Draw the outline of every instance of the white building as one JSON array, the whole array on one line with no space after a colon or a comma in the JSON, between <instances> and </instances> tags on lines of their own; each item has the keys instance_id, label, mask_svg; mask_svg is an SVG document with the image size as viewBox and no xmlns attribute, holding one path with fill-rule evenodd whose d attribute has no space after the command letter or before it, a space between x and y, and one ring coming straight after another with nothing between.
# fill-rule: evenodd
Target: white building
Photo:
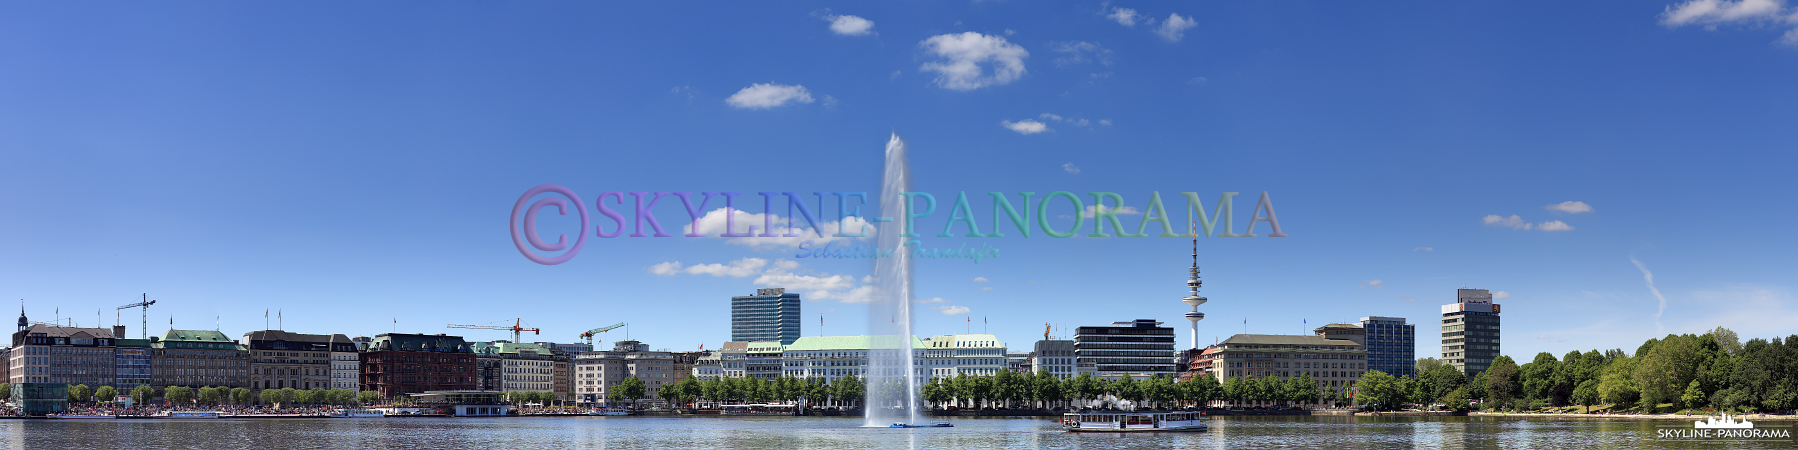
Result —
<instances>
[{"instance_id":1,"label":"white building","mask_svg":"<svg viewBox=\"0 0 1798 450\"><path fill-rule=\"evenodd\" d=\"M869 354L874 339L869 336L812 336L799 338L792 344L784 347L781 360L782 374L799 378L814 377L831 381L844 376L867 377ZM925 344L915 337L911 338L914 357L914 374L922 383L929 369L925 356Z\"/></svg>"},{"instance_id":2,"label":"white building","mask_svg":"<svg viewBox=\"0 0 1798 450\"><path fill-rule=\"evenodd\" d=\"M636 377L645 384L645 397L637 403L660 402L659 395L661 389L674 383L674 356L668 351L648 351L646 346L626 346L636 341L621 341L613 351L579 353L574 359L574 393L577 401L584 403L598 403L607 401L611 389L627 378Z\"/></svg>"},{"instance_id":3,"label":"white building","mask_svg":"<svg viewBox=\"0 0 1798 450\"><path fill-rule=\"evenodd\" d=\"M934 364L929 364L931 377L953 377L964 372L970 376L991 376L1010 369L1005 345L993 334L955 334L953 335L938 335L922 341L925 347L926 358L933 360Z\"/></svg>"},{"instance_id":4,"label":"white building","mask_svg":"<svg viewBox=\"0 0 1798 450\"><path fill-rule=\"evenodd\" d=\"M1073 340L1040 340L1036 342L1034 350L1031 354L1032 360L1031 366L1033 371L1047 370L1050 374L1060 379L1068 379L1078 376Z\"/></svg>"},{"instance_id":5,"label":"white building","mask_svg":"<svg viewBox=\"0 0 1798 450\"><path fill-rule=\"evenodd\" d=\"M355 391L359 391L360 375L360 355L358 351L357 343L342 335L334 335L329 356L330 361L331 389L337 389Z\"/></svg>"}]
</instances>

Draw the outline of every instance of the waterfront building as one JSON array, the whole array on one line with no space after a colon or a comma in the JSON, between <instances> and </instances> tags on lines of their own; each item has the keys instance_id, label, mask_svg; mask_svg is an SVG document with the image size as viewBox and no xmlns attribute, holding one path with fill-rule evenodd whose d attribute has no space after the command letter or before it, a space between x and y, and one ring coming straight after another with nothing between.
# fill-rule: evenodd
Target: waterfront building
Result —
<instances>
[{"instance_id":1,"label":"waterfront building","mask_svg":"<svg viewBox=\"0 0 1798 450\"><path fill-rule=\"evenodd\" d=\"M1364 329L1357 324L1328 324L1314 329L1314 333L1327 339L1348 340L1364 346L1366 345L1366 334Z\"/></svg>"},{"instance_id":2,"label":"waterfront building","mask_svg":"<svg viewBox=\"0 0 1798 450\"><path fill-rule=\"evenodd\" d=\"M749 341L745 347L744 376L769 380L777 378L782 374L782 358L785 346L779 341Z\"/></svg>"},{"instance_id":3,"label":"waterfront building","mask_svg":"<svg viewBox=\"0 0 1798 450\"><path fill-rule=\"evenodd\" d=\"M6 347L4 348L0 348L0 380L6 380L10 381L11 358L10 357L12 349L11 347Z\"/></svg>"},{"instance_id":4,"label":"waterfront building","mask_svg":"<svg viewBox=\"0 0 1798 450\"><path fill-rule=\"evenodd\" d=\"M1064 380L1076 376L1076 365L1074 341L1055 339L1046 339L1035 342L1032 354L1033 361L1031 365L1033 371L1047 370L1050 374Z\"/></svg>"},{"instance_id":5,"label":"waterfront building","mask_svg":"<svg viewBox=\"0 0 1798 450\"><path fill-rule=\"evenodd\" d=\"M358 359L354 365L358 369L357 385L348 389L374 391L385 398L395 398L403 395L424 393L430 391L457 391L476 389L476 359L472 348L461 336L387 333L378 335L370 340L367 351L358 354Z\"/></svg>"},{"instance_id":6,"label":"waterfront building","mask_svg":"<svg viewBox=\"0 0 1798 450\"><path fill-rule=\"evenodd\" d=\"M20 330L13 335L9 365L10 383L84 384L93 387L110 385L116 382L115 339L122 338L123 326L111 329L67 327L29 323L22 310L20 318Z\"/></svg>"},{"instance_id":7,"label":"waterfront building","mask_svg":"<svg viewBox=\"0 0 1798 450\"><path fill-rule=\"evenodd\" d=\"M534 342L538 345L566 355L576 355L583 352L594 351L593 346L585 343L563 343L541 342Z\"/></svg>"},{"instance_id":8,"label":"waterfront building","mask_svg":"<svg viewBox=\"0 0 1798 450\"><path fill-rule=\"evenodd\" d=\"M363 350L362 344L344 335L334 335L331 343L330 362L330 389L338 389L358 391L360 384L360 355Z\"/></svg>"},{"instance_id":9,"label":"waterfront building","mask_svg":"<svg viewBox=\"0 0 1798 450\"><path fill-rule=\"evenodd\" d=\"M502 368L503 360L496 354L477 354L476 363L476 382L477 390L490 391L500 391L503 378Z\"/></svg>"},{"instance_id":10,"label":"waterfront building","mask_svg":"<svg viewBox=\"0 0 1798 450\"><path fill-rule=\"evenodd\" d=\"M1441 306L1441 350L1442 360L1470 376L1483 372L1500 353L1500 305L1493 303L1491 293L1484 289L1457 289L1457 303Z\"/></svg>"},{"instance_id":11,"label":"waterfront building","mask_svg":"<svg viewBox=\"0 0 1798 450\"><path fill-rule=\"evenodd\" d=\"M675 355L666 351L650 351L649 346L633 340L617 341L611 351L584 352L574 356L574 388L575 400L582 403L605 403L616 385L630 377L637 377L645 386L645 398L636 400L638 405L662 402L659 396L661 389L676 382Z\"/></svg>"},{"instance_id":12,"label":"waterfront building","mask_svg":"<svg viewBox=\"0 0 1798 450\"><path fill-rule=\"evenodd\" d=\"M1222 351L1221 347L1213 345L1203 349L1187 350L1183 358L1184 364L1184 371L1178 378L1183 381L1197 377L1211 376L1215 378L1219 377L1213 366L1218 352Z\"/></svg>"},{"instance_id":13,"label":"waterfront building","mask_svg":"<svg viewBox=\"0 0 1798 450\"><path fill-rule=\"evenodd\" d=\"M1007 361L1007 369L1015 373L1028 374L1032 372L1032 364L1033 360L1031 352L1021 352L1007 351L1005 354Z\"/></svg>"},{"instance_id":14,"label":"waterfront building","mask_svg":"<svg viewBox=\"0 0 1798 450\"><path fill-rule=\"evenodd\" d=\"M820 378L830 382L845 376L868 377L868 360L876 337L863 335L859 336L822 336L802 337L784 348L780 363L783 375L801 378ZM928 343L915 337L911 337L914 359L914 375L920 383L932 376L945 376L937 370L949 370L952 377L953 366L946 365L955 358L948 357L934 358L927 356L932 353ZM936 353L947 354L941 348ZM895 346L887 345L881 348L891 348ZM892 339L884 336L878 339Z\"/></svg>"},{"instance_id":15,"label":"waterfront building","mask_svg":"<svg viewBox=\"0 0 1798 450\"><path fill-rule=\"evenodd\" d=\"M673 359L672 366L673 374L672 383L679 383L695 374L694 368L699 364L701 358L709 356L712 352L704 351L696 351L692 352L670 352Z\"/></svg>"},{"instance_id":16,"label":"waterfront building","mask_svg":"<svg viewBox=\"0 0 1798 450\"><path fill-rule=\"evenodd\" d=\"M1284 380L1308 374L1321 388L1347 393L1367 369L1366 353L1362 345L1348 339L1327 339L1320 330L1319 335L1270 335L1238 334L1218 344L1215 352L1203 352L1201 358L1207 362L1211 373L1221 382L1234 378L1249 377L1277 377Z\"/></svg>"},{"instance_id":17,"label":"waterfront building","mask_svg":"<svg viewBox=\"0 0 1798 450\"><path fill-rule=\"evenodd\" d=\"M697 381L708 381L718 379L724 376L723 366L721 358L723 352L710 352L699 357L691 366L691 376L695 377Z\"/></svg>"},{"instance_id":18,"label":"waterfront building","mask_svg":"<svg viewBox=\"0 0 1798 450\"><path fill-rule=\"evenodd\" d=\"M149 384L159 388L165 388L169 386L249 388L251 377L250 357L248 349L223 333L215 330L169 330L159 337L152 336L149 345L151 368Z\"/></svg>"},{"instance_id":19,"label":"waterfront building","mask_svg":"<svg viewBox=\"0 0 1798 450\"><path fill-rule=\"evenodd\" d=\"M784 288L757 289L755 296L732 296L731 301L731 341L741 342L774 341L782 345L790 344L800 337L801 300L799 293L787 293Z\"/></svg>"},{"instance_id":20,"label":"waterfront building","mask_svg":"<svg viewBox=\"0 0 1798 450\"><path fill-rule=\"evenodd\" d=\"M473 350L480 357L497 359L499 376L497 386L499 391L529 391L554 392L555 354L549 349L535 344L523 343L514 343L502 340L489 343L473 343Z\"/></svg>"},{"instance_id":21,"label":"waterfront building","mask_svg":"<svg viewBox=\"0 0 1798 450\"><path fill-rule=\"evenodd\" d=\"M330 362L333 344L354 346L347 336L293 333L281 330L264 330L245 333L243 341L250 353L250 390L291 388L298 389L329 388L331 384L331 367Z\"/></svg>"},{"instance_id":22,"label":"waterfront building","mask_svg":"<svg viewBox=\"0 0 1798 450\"><path fill-rule=\"evenodd\" d=\"M1377 370L1396 376L1415 376L1415 325L1408 324L1406 318L1394 317L1369 316L1360 318L1360 325L1365 331L1365 339L1363 343L1368 354L1368 369Z\"/></svg>"},{"instance_id":23,"label":"waterfront building","mask_svg":"<svg viewBox=\"0 0 1798 450\"><path fill-rule=\"evenodd\" d=\"M720 370L723 377L727 378L744 377L746 373L747 349L749 342L739 342L734 341L722 343L719 353L720 359Z\"/></svg>"},{"instance_id":24,"label":"waterfront building","mask_svg":"<svg viewBox=\"0 0 1798 450\"><path fill-rule=\"evenodd\" d=\"M1078 369L1089 362L1094 375L1106 378L1119 378L1127 375L1137 379L1143 379L1159 374L1173 376L1176 372L1173 329L1153 319L1140 319L1133 321L1115 322L1108 326L1083 326L1077 328L1074 343Z\"/></svg>"},{"instance_id":25,"label":"waterfront building","mask_svg":"<svg viewBox=\"0 0 1798 450\"><path fill-rule=\"evenodd\" d=\"M152 372L153 368L152 359L152 339L139 339L119 338L114 340L115 346L115 382L111 385L119 392L123 393L142 385L152 385ZM114 335L124 334L120 332Z\"/></svg>"},{"instance_id":26,"label":"waterfront building","mask_svg":"<svg viewBox=\"0 0 1798 450\"><path fill-rule=\"evenodd\" d=\"M1005 345L993 334L954 334L952 335L937 335L930 338L921 340L925 350L920 364L928 368L930 377L950 378L962 373L971 376L990 376L1009 369L1009 362Z\"/></svg>"}]
</instances>

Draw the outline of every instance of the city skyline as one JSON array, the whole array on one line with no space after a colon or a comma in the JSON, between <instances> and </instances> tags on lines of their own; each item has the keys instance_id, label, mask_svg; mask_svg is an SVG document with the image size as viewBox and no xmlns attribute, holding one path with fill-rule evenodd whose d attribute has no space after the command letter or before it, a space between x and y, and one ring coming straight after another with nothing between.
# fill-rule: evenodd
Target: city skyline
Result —
<instances>
[{"instance_id":1,"label":"city skyline","mask_svg":"<svg viewBox=\"0 0 1798 450\"><path fill-rule=\"evenodd\" d=\"M1179 5L1074 2L1039 5L986 3L851 7L719 5L696 16L668 5L446 6L423 19L408 7L359 5L330 13L281 5L226 5L198 12L125 4L102 13L52 4L7 5L0 19L0 50L17 70L0 72L0 248L0 299L23 299L33 321L72 317L81 327L149 293L148 331L125 310L126 335L215 328L230 336L271 328L321 334L446 333L486 342L511 336L444 327L518 320L545 331L525 341L575 342L580 331L623 321L632 325L598 339L630 338L673 350L713 349L729 337L729 298L777 287L803 295L800 336L866 334L869 259L795 259L795 239L591 239L580 258L549 267L522 258L500 221L527 188L564 184L590 204L605 190L627 193L608 206L629 213L632 191L736 191L745 214L763 213L757 192L878 191L882 144L894 133L908 142L915 189L938 194L932 229L948 217L952 192L968 192L983 229L995 228L985 193L1119 193L1123 225L1134 231L1153 191L1179 216L1178 192L1196 192L1209 209L1222 192L1237 192L1235 229L1243 230L1259 196L1268 192L1287 238L1199 238L1207 319L1198 324L1200 346L1246 333L1308 335L1314 327L1371 316L1402 317L1419 326L1416 356L1440 356L1438 309L1460 288L1489 289L1504 307L1503 353L1523 362L1538 352L1637 347L1644 339L1727 326L1745 337L1786 336L1794 309L1790 236L1753 231L1797 218L1782 177L1796 139L1784 130L1798 54L1777 32L1719 17L1682 15L1684 2L1562 5L1552 17L1505 5ZM1046 321L1070 339L1076 327L1147 318L1179 325L1190 238L1093 239L1090 220L1076 237L920 238L930 248L991 245L1001 256L982 260L918 260L915 336L988 331L1018 350L1039 338ZM654 208L671 234L688 224L679 202L666 199ZM1703 231L1685 210L1726 212L1722 233ZM539 227L551 238L574 225L548 212ZM1047 222L1061 230L1080 212L1056 205ZM1471 28L1432 17L1510 17ZM713 202L701 231L723 229ZM263 327L264 310L278 310L284 325Z\"/></svg>"}]
</instances>

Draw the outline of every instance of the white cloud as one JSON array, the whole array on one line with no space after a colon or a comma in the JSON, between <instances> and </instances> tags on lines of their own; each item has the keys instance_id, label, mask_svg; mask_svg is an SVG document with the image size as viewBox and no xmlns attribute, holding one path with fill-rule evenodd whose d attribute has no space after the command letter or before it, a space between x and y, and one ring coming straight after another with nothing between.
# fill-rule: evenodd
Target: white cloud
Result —
<instances>
[{"instance_id":1,"label":"white cloud","mask_svg":"<svg viewBox=\"0 0 1798 450\"><path fill-rule=\"evenodd\" d=\"M1113 51L1104 47L1100 44L1082 41L1072 42L1051 43L1051 50L1064 55L1052 61L1059 67L1086 63L1095 61L1103 65L1112 65L1112 59Z\"/></svg>"},{"instance_id":2,"label":"white cloud","mask_svg":"<svg viewBox=\"0 0 1798 450\"><path fill-rule=\"evenodd\" d=\"M770 83L766 84L756 83L737 92L724 101L731 106L743 109L767 109L782 106L791 102L810 103L814 101L810 93L805 87L798 85L782 85Z\"/></svg>"},{"instance_id":3,"label":"white cloud","mask_svg":"<svg viewBox=\"0 0 1798 450\"><path fill-rule=\"evenodd\" d=\"M1109 119L1101 119L1100 121L1099 119L1099 124L1106 126L1111 126L1113 122Z\"/></svg>"},{"instance_id":4,"label":"white cloud","mask_svg":"<svg viewBox=\"0 0 1798 450\"><path fill-rule=\"evenodd\" d=\"M1027 135L1041 133L1049 130L1046 124L1032 119L1024 119L1015 122L1004 120L1001 121L1001 125L1006 128L1019 133Z\"/></svg>"},{"instance_id":5,"label":"white cloud","mask_svg":"<svg viewBox=\"0 0 1798 450\"><path fill-rule=\"evenodd\" d=\"M700 264L687 267L682 271L689 274L739 278L759 274L762 269L768 265L768 260L760 258L743 258L724 264ZM652 265L652 272L655 270Z\"/></svg>"},{"instance_id":6,"label":"white cloud","mask_svg":"<svg viewBox=\"0 0 1798 450\"><path fill-rule=\"evenodd\" d=\"M1379 279L1371 279L1373 280L1368 280L1361 283L1358 289L1383 289L1383 281Z\"/></svg>"},{"instance_id":7,"label":"white cloud","mask_svg":"<svg viewBox=\"0 0 1798 450\"><path fill-rule=\"evenodd\" d=\"M933 303L946 303L948 300L941 297L935 297L925 300L915 300L914 303L928 304Z\"/></svg>"},{"instance_id":8,"label":"white cloud","mask_svg":"<svg viewBox=\"0 0 1798 450\"><path fill-rule=\"evenodd\" d=\"M675 275L681 272L683 265L678 261L666 262L653 265L647 270L651 273L656 275L669 276Z\"/></svg>"},{"instance_id":9,"label":"white cloud","mask_svg":"<svg viewBox=\"0 0 1798 450\"><path fill-rule=\"evenodd\" d=\"M863 285L843 292L835 292L820 290L806 293L805 296L813 300L833 300L843 303L862 304L869 303L873 300L874 286Z\"/></svg>"},{"instance_id":10,"label":"white cloud","mask_svg":"<svg viewBox=\"0 0 1798 450\"><path fill-rule=\"evenodd\" d=\"M932 308L938 310L945 315L962 315L970 313L970 309L964 306L938 306Z\"/></svg>"},{"instance_id":11,"label":"white cloud","mask_svg":"<svg viewBox=\"0 0 1798 450\"><path fill-rule=\"evenodd\" d=\"M875 23L862 17L851 15L830 15L823 18L831 22L829 26L830 30L839 35L856 36L871 34Z\"/></svg>"},{"instance_id":12,"label":"white cloud","mask_svg":"<svg viewBox=\"0 0 1798 450\"><path fill-rule=\"evenodd\" d=\"M1532 224L1523 221L1519 215L1512 215L1508 217L1504 217L1496 215L1488 215L1482 219L1484 224L1490 226L1527 230L1533 228Z\"/></svg>"},{"instance_id":13,"label":"white cloud","mask_svg":"<svg viewBox=\"0 0 1798 450\"><path fill-rule=\"evenodd\" d=\"M739 209L733 211L736 233L748 232L752 226L758 236L764 231L763 227L771 220L779 237L732 237L725 240L729 243L757 248L776 247L792 247L808 240L820 246L830 242L841 242L859 238L841 236L839 223L835 221L820 220L819 226L826 236L821 237L806 226L806 220L800 219L796 225L800 228L796 232L797 236L787 237L789 220L777 214L746 212ZM682 234L692 234L697 225L698 233L707 237L718 237L725 233L728 225L725 207L706 212L697 222L683 226ZM853 233L869 223L856 216L850 216L844 220ZM869 236L874 236L876 228L870 226L864 229ZM775 199L777 206L781 199Z\"/></svg>"},{"instance_id":14,"label":"white cloud","mask_svg":"<svg viewBox=\"0 0 1798 450\"><path fill-rule=\"evenodd\" d=\"M1184 36L1184 31L1196 27L1196 21L1189 17L1183 17L1174 12L1155 31L1158 35L1171 42L1179 42Z\"/></svg>"},{"instance_id":15,"label":"white cloud","mask_svg":"<svg viewBox=\"0 0 1798 450\"><path fill-rule=\"evenodd\" d=\"M1043 113L1038 117L1046 120L1070 124L1075 126L1084 127L1092 123L1086 119L1071 119L1052 113Z\"/></svg>"},{"instance_id":16,"label":"white cloud","mask_svg":"<svg viewBox=\"0 0 1798 450\"><path fill-rule=\"evenodd\" d=\"M1581 213L1588 213L1593 211L1591 206L1580 201L1569 201L1560 203L1544 206L1545 209L1562 213L1574 214Z\"/></svg>"},{"instance_id":17,"label":"white cloud","mask_svg":"<svg viewBox=\"0 0 1798 450\"><path fill-rule=\"evenodd\" d=\"M994 288L990 286L985 286L987 287L981 287L980 290L985 291L989 291L994 290Z\"/></svg>"},{"instance_id":18,"label":"white cloud","mask_svg":"<svg viewBox=\"0 0 1798 450\"><path fill-rule=\"evenodd\" d=\"M1015 35L1015 30L1008 28L1004 30L1004 33L1009 36L1011 35Z\"/></svg>"},{"instance_id":19,"label":"white cloud","mask_svg":"<svg viewBox=\"0 0 1798 450\"><path fill-rule=\"evenodd\" d=\"M986 283L990 281L990 280L984 277L976 277L971 281L979 283Z\"/></svg>"},{"instance_id":20,"label":"white cloud","mask_svg":"<svg viewBox=\"0 0 1798 450\"><path fill-rule=\"evenodd\" d=\"M1202 84L1208 82L1208 78L1204 77L1194 77L1186 82L1189 84Z\"/></svg>"},{"instance_id":21,"label":"white cloud","mask_svg":"<svg viewBox=\"0 0 1798 450\"><path fill-rule=\"evenodd\" d=\"M1030 54L1023 47L1008 42L1003 37L987 35L973 32L932 36L920 43L930 53L943 59L925 63L920 70L937 72L936 84L944 88L960 91L968 91L992 85L1003 85L1019 79L1026 71L1023 61ZM989 65L992 73L988 75L983 65Z\"/></svg>"},{"instance_id":22,"label":"white cloud","mask_svg":"<svg viewBox=\"0 0 1798 450\"><path fill-rule=\"evenodd\" d=\"M1559 220L1553 220L1538 224L1536 228L1541 231L1547 231L1551 232L1556 231L1570 231L1574 229L1574 227Z\"/></svg>"},{"instance_id":23,"label":"white cloud","mask_svg":"<svg viewBox=\"0 0 1798 450\"><path fill-rule=\"evenodd\" d=\"M1495 291L1491 293L1493 300L1497 300L1511 297L1513 295L1505 291Z\"/></svg>"},{"instance_id":24,"label":"white cloud","mask_svg":"<svg viewBox=\"0 0 1798 450\"><path fill-rule=\"evenodd\" d=\"M1661 17L1661 24L1671 29L1691 25L1699 25L1711 31L1721 25L1738 24L1749 26L1759 25L1788 26L1798 26L1798 10L1787 9L1780 0L1690 0L1675 6L1667 6ZM1798 27L1787 31L1777 42L1786 45L1798 46Z\"/></svg>"},{"instance_id":25,"label":"white cloud","mask_svg":"<svg viewBox=\"0 0 1798 450\"><path fill-rule=\"evenodd\" d=\"M1417 251L1432 252L1434 251L1433 247L1415 247L1412 251Z\"/></svg>"},{"instance_id":26,"label":"white cloud","mask_svg":"<svg viewBox=\"0 0 1798 450\"><path fill-rule=\"evenodd\" d=\"M1090 219L1096 217L1098 212L1113 212L1119 215L1138 215L1142 212L1131 206L1126 206L1115 208L1102 205L1087 205L1082 212L1082 217Z\"/></svg>"},{"instance_id":27,"label":"white cloud","mask_svg":"<svg viewBox=\"0 0 1798 450\"><path fill-rule=\"evenodd\" d=\"M1062 165L1063 170L1068 173L1073 174L1077 174L1081 173L1081 169L1073 163L1069 162Z\"/></svg>"},{"instance_id":28,"label":"white cloud","mask_svg":"<svg viewBox=\"0 0 1798 450\"><path fill-rule=\"evenodd\" d=\"M1128 8L1112 8L1106 16L1106 17L1115 21L1121 25L1132 27L1140 20L1148 18L1137 13L1136 10Z\"/></svg>"}]
</instances>

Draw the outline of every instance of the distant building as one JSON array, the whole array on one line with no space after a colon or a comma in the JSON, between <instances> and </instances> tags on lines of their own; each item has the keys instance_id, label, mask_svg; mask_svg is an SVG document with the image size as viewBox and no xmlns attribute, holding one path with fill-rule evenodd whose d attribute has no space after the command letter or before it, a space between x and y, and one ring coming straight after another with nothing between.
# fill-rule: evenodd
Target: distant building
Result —
<instances>
[{"instance_id":1,"label":"distant building","mask_svg":"<svg viewBox=\"0 0 1798 450\"><path fill-rule=\"evenodd\" d=\"M660 403L659 393L662 389L676 382L675 357L672 353L664 351L650 351L648 346L636 341L627 340L616 342L612 351L585 352L575 355L573 376L575 400L582 403L606 403L617 384L630 377L637 377L645 386L644 398L636 400L638 405Z\"/></svg>"},{"instance_id":2,"label":"distant building","mask_svg":"<svg viewBox=\"0 0 1798 450\"><path fill-rule=\"evenodd\" d=\"M496 341L489 343L473 343L473 348L478 357L497 361L499 376L497 390L509 392L516 391L530 391L555 392L556 355L550 349L534 344L503 341Z\"/></svg>"},{"instance_id":3,"label":"distant building","mask_svg":"<svg viewBox=\"0 0 1798 450\"><path fill-rule=\"evenodd\" d=\"M136 339L120 338L115 340L115 383L111 384L118 392L123 393L142 385L152 385L152 342L148 339ZM239 377L242 383L247 385L247 375Z\"/></svg>"},{"instance_id":4,"label":"distant building","mask_svg":"<svg viewBox=\"0 0 1798 450\"><path fill-rule=\"evenodd\" d=\"M476 360L472 347L460 336L388 333L375 336L368 344L368 350L359 354L355 366L358 371L358 384L353 389L376 392L384 398L393 398L430 391L474 390L476 386Z\"/></svg>"},{"instance_id":5,"label":"distant building","mask_svg":"<svg viewBox=\"0 0 1798 450\"><path fill-rule=\"evenodd\" d=\"M1322 388L1345 392L1355 384L1366 370L1366 352L1359 343L1345 339L1328 339L1320 332L1315 336L1238 334L1218 344L1215 351L1206 351L1201 355L1209 364L1210 370L1220 382L1243 377L1274 377L1286 379L1308 375Z\"/></svg>"},{"instance_id":6,"label":"distant building","mask_svg":"<svg viewBox=\"0 0 1798 450\"><path fill-rule=\"evenodd\" d=\"M924 347L924 365L928 368L930 377L950 378L964 373L970 376L990 376L1010 369L1005 344L992 334L955 334L953 335L937 335L921 341Z\"/></svg>"},{"instance_id":7,"label":"distant building","mask_svg":"<svg viewBox=\"0 0 1798 450\"><path fill-rule=\"evenodd\" d=\"M1077 376L1074 341L1068 340L1045 340L1036 341L1032 354L1032 371L1038 371L1045 370L1060 379L1067 379Z\"/></svg>"},{"instance_id":8,"label":"distant building","mask_svg":"<svg viewBox=\"0 0 1798 450\"><path fill-rule=\"evenodd\" d=\"M1176 371L1173 329L1151 318L1125 322L1115 322L1108 326L1083 326L1077 328L1074 341L1078 372L1081 366L1091 363L1091 370L1098 376L1106 378L1119 378L1127 375L1137 379L1142 379L1158 374L1174 375Z\"/></svg>"},{"instance_id":9,"label":"distant building","mask_svg":"<svg viewBox=\"0 0 1798 450\"><path fill-rule=\"evenodd\" d=\"M1360 325L1365 331L1365 348L1368 353L1368 366L1370 370L1378 370L1396 376L1415 376L1415 325L1408 324L1405 318L1393 317L1370 316L1361 318Z\"/></svg>"},{"instance_id":10,"label":"distant building","mask_svg":"<svg viewBox=\"0 0 1798 450\"><path fill-rule=\"evenodd\" d=\"M250 353L251 390L292 388L297 389L331 388L331 354L335 351L354 351L354 345L346 335L320 335L296 333L279 330L265 330L246 333L243 340Z\"/></svg>"},{"instance_id":11,"label":"distant building","mask_svg":"<svg viewBox=\"0 0 1798 450\"><path fill-rule=\"evenodd\" d=\"M673 383L679 383L694 375L694 367L699 364L700 360L712 354L712 352L706 351L695 351L693 352L670 352L673 359Z\"/></svg>"},{"instance_id":12,"label":"distant building","mask_svg":"<svg viewBox=\"0 0 1798 450\"><path fill-rule=\"evenodd\" d=\"M790 344L800 336L801 299L798 293L786 293L783 288L757 289L756 295L744 296L735 296L731 298L731 341L741 342L774 341L782 345Z\"/></svg>"},{"instance_id":13,"label":"distant building","mask_svg":"<svg viewBox=\"0 0 1798 450\"><path fill-rule=\"evenodd\" d=\"M869 355L875 341L880 340L885 343L880 348L895 348L897 343L890 342L891 336L863 336L818 336L804 337L785 347L781 360L784 375L801 378L819 378L830 382L845 376L867 378ZM927 358L931 351L926 341L911 337L915 366L914 375L921 383L931 376L945 376L933 369L944 369L953 370L953 366L944 365L954 358ZM953 341L944 340L937 343L941 345ZM954 349L951 345L941 349Z\"/></svg>"},{"instance_id":14,"label":"distant building","mask_svg":"<svg viewBox=\"0 0 1798 450\"><path fill-rule=\"evenodd\" d=\"M1472 375L1485 371L1500 353L1500 305L1493 303L1491 294L1486 289L1457 289L1457 303L1442 306L1441 334L1442 358L1445 363L1452 365L1466 374Z\"/></svg>"},{"instance_id":15,"label":"distant building","mask_svg":"<svg viewBox=\"0 0 1798 450\"><path fill-rule=\"evenodd\" d=\"M691 374L698 381L707 381L714 380L724 377L724 372L722 358L722 352L715 351L698 357L691 367Z\"/></svg>"},{"instance_id":16,"label":"distant building","mask_svg":"<svg viewBox=\"0 0 1798 450\"><path fill-rule=\"evenodd\" d=\"M159 337L152 337L149 344L151 375L148 383L160 389L171 386L249 388L251 384L250 358L248 349L223 333L215 330L169 330ZM125 357L121 349L121 358Z\"/></svg>"},{"instance_id":17,"label":"distant building","mask_svg":"<svg viewBox=\"0 0 1798 450\"><path fill-rule=\"evenodd\" d=\"M353 339L341 334L334 335L331 342L330 363L330 389L336 389L358 391L360 386L360 370L361 352L364 346Z\"/></svg>"},{"instance_id":18,"label":"distant building","mask_svg":"<svg viewBox=\"0 0 1798 450\"><path fill-rule=\"evenodd\" d=\"M22 311L19 330L13 335L9 369L10 383L84 384L93 387L112 385L116 381L115 340L123 337L122 327L112 329L65 327L50 325L31 325Z\"/></svg>"}]
</instances>

